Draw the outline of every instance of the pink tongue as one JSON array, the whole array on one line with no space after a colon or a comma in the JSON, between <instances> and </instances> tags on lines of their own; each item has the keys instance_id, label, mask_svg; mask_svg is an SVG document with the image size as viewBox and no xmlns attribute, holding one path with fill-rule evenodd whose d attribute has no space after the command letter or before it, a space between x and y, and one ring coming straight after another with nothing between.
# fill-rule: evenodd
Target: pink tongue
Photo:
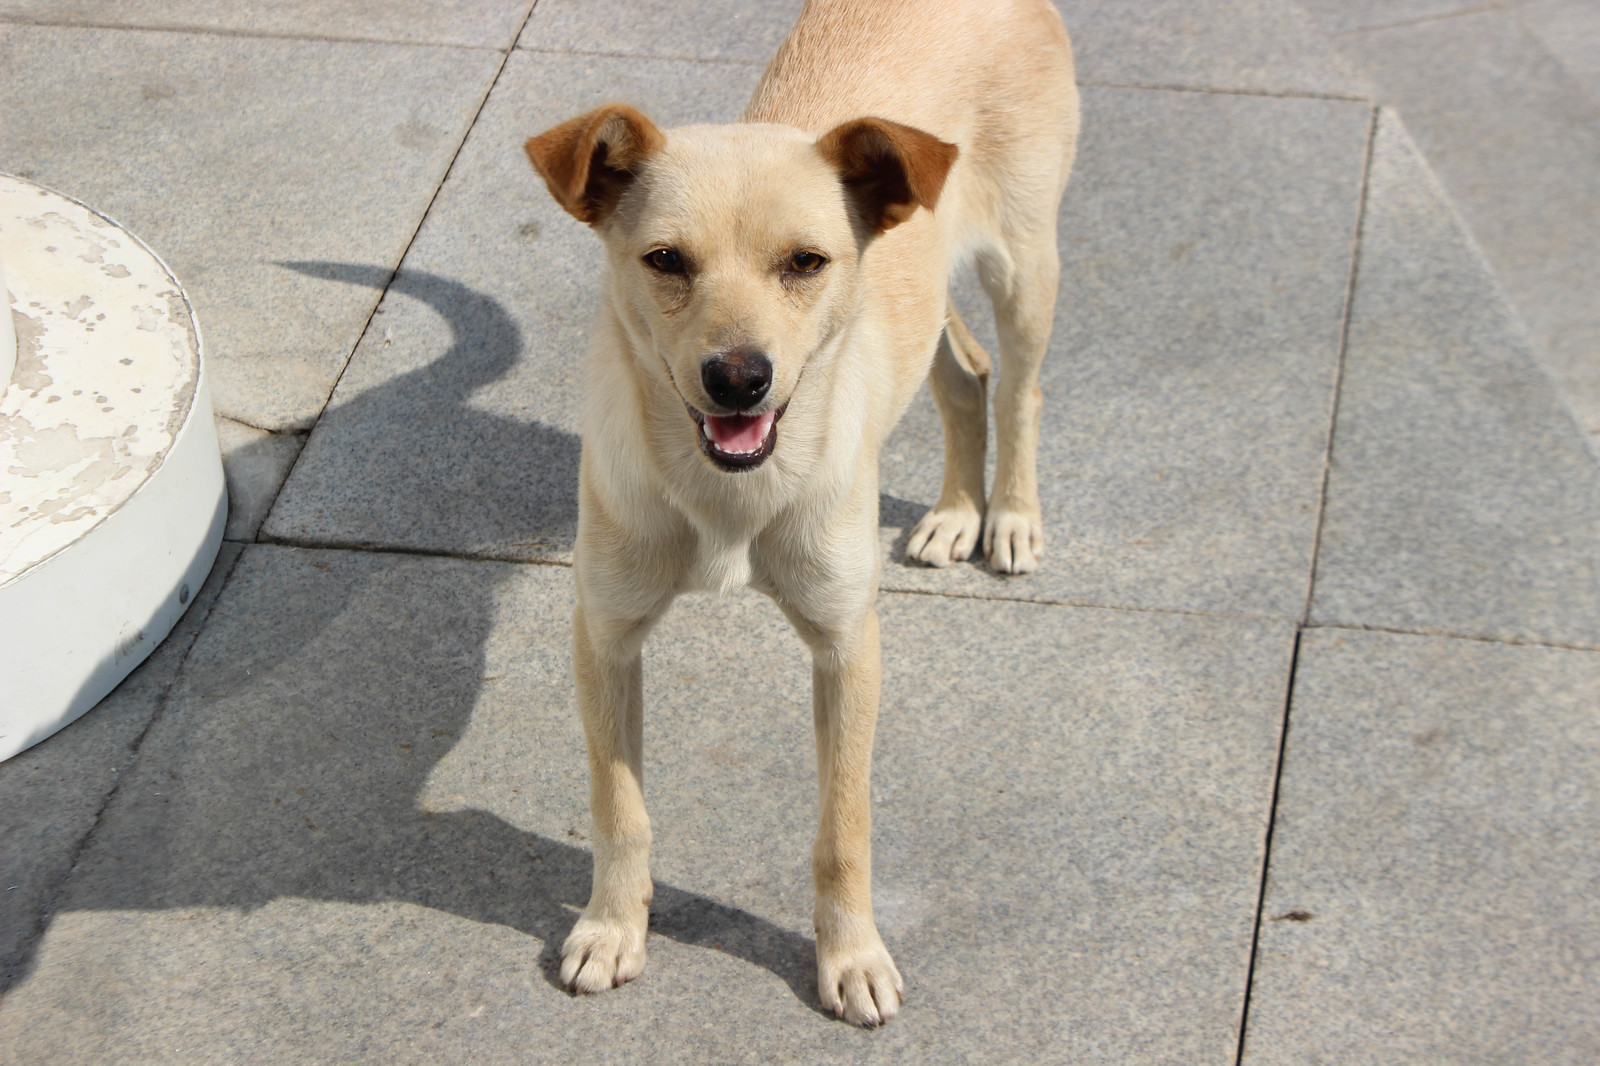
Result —
<instances>
[{"instance_id":1,"label":"pink tongue","mask_svg":"<svg viewBox=\"0 0 1600 1066\"><path fill-rule=\"evenodd\" d=\"M758 451L766 439L775 418L775 412L769 411L758 415L705 416L705 425L714 444L722 451L736 453L748 453Z\"/></svg>"}]
</instances>

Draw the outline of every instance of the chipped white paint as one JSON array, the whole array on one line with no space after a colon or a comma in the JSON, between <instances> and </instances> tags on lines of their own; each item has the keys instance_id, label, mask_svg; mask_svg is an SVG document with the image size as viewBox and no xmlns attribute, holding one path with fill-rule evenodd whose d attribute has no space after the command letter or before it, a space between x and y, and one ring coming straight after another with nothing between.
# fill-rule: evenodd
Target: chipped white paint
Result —
<instances>
[{"instance_id":1,"label":"chipped white paint","mask_svg":"<svg viewBox=\"0 0 1600 1066\"><path fill-rule=\"evenodd\" d=\"M17 179L0 177L0 256L8 265L19 356L0 410L0 585L76 541L139 490L171 447L175 431L188 417L198 378L198 344L180 287L156 257L114 224L82 206Z\"/></svg>"},{"instance_id":2,"label":"chipped white paint","mask_svg":"<svg viewBox=\"0 0 1600 1066\"><path fill-rule=\"evenodd\" d=\"M9 296L5 280L3 257L0 257L0 394L3 394L10 379L15 363L16 346L12 318L9 308Z\"/></svg>"},{"instance_id":3,"label":"chipped white paint","mask_svg":"<svg viewBox=\"0 0 1600 1066\"><path fill-rule=\"evenodd\" d=\"M0 397L0 759L41 740L94 705L160 642L198 591L219 547L226 500L211 408L202 373L199 330L181 288L157 256L124 230L81 204L13 177L0 174L0 258L5 262L17 337L17 363Z\"/></svg>"}]
</instances>

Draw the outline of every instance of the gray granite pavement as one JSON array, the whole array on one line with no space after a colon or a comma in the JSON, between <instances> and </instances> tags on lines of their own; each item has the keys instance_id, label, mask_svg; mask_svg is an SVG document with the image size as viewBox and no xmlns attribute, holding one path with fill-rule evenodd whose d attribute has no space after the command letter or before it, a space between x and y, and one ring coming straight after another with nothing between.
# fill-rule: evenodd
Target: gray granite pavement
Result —
<instances>
[{"instance_id":1,"label":"gray granite pavement","mask_svg":"<svg viewBox=\"0 0 1600 1066\"><path fill-rule=\"evenodd\" d=\"M0 156L9 170L95 206L157 249L190 293L203 329L216 412L263 430L304 430L313 423L377 300L373 290L321 285L280 265L287 260L347 258L394 269L501 63L492 50L0 22L6 121L0 128Z\"/></svg>"},{"instance_id":2,"label":"gray granite pavement","mask_svg":"<svg viewBox=\"0 0 1600 1066\"><path fill-rule=\"evenodd\" d=\"M1525 332L1498 295L1476 250L1394 114L1384 111L1376 134L1316 583L1313 620L1600 646L1600 471L1530 352Z\"/></svg>"},{"instance_id":3,"label":"gray granite pavement","mask_svg":"<svg viewBox=\"0 0 1600 1066\"><path fill-rule=\"evenodd\" d=\"M415 43L502 48L515 38L533 4L533 0L388 0L380 5L355 0L277 0L270 4L219 4L198 0L0 0L0 18L37 24L106 28L156 29L196 34L230 34L255 38L277 36L293 38Z\"/></svg>"},{"instance_id":4,"label":"gray granite pavement","mask_svg":"<svg viewBox=\"0 0 1600 1066\"><path fill-rule=\"evenodd\" d=\"M213 369L233 509L224 558L178 632L100 708L0 769L0 1063L661 1062L1579 1063L1600 1055L1600 850L1593 817L1600 668L1600 472L1550 381L1534 315L1517 312L1426 158L1347 41L1457 12L1448 2L1302 8L1274 1L1060 4L1074 32L1085 105L1085 139L1060 220L1063 284L1049 362L1041 472L1050 549L1039 574L1004 581L971 564L934 572L903 564L904 535L938 491L938 423L924 394L885 448L883 491L885 688L874 775L875 908L910 989L903 1015L881 1032L852 1031L822 1014L814 989L808 858L815 800L806 654L775 608L754 595L685 597L646 646L647 760L657 886L646 975L621 991L576 1000L555 987L554 958L590 878L585 765L568 664L579 362L599 275L597 242L550 203L519 148L527 135L608 98L631 99L667 124L734 118L798 5L550 0L229 5L0 1L0 165L95 203L161 250L195 295ZM993 329L969 276L954 295L986 344ZM1517 6L1548 29L1576 16L1554 0Z\"/></svg>"},{"instance_id":5,"label":"gray granite pavement","mask_svg":"<svg viewBox=\"0 0 1600 1066\"><path fill-rule=\"evenodd\" d=\"M1403 3L1308 0L1335 51L1370 80L1381 102L1397 108L1487 254L1495 274L1528 327L1534 353L1556 378L1562 395L1592 441L1600 441L1600 300L1593 280L1600 272L1600 6L1586 0L1417 0Z\"/></svg>"},{"instance_id":6,"label":"gray granite pavement","mask_svg":"<svg viewBox=\"0 0 1600 1066\"><path fill-rule=\"evenodd\" d=\"M602 55L676 58L702 62L725 62L764 66L784 37L802 6L802 0L770 0L755 5L744 0L709 0L675 9L628 0L543 0L521 34L520 47L537 50ZM741 98L735 112L743 107Z\"/></svg>"},{"instance_id":7,"label":"gray granite pavement","mask_svg":"<svg viewBox=\"0 0 1600 1066\"><path fill-rule=\"evenodd\" d=\"M1600 1019L1592 996L1600 939L1593 798L1600 767L1600 672L1593 652L1394 634L1320 630L1301 639L1244 1062L1288 1066L1324 1062L1584 1064L1600 1057Z\"/></svg>"}]
</instances>

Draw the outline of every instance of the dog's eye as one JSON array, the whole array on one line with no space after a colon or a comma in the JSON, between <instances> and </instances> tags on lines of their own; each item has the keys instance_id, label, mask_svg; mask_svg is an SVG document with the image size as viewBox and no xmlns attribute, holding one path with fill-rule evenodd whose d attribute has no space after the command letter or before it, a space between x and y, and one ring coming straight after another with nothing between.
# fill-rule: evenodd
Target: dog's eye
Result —
<instances>
[{"instance_id":1,"label":"dog's eye","mask_svg":"<svg viewBox=\"0 0 1600 1066\"><path fill-rule=\"evenodd\" d=\"M670 248L656 248L645 255L644 261L653 269L661 273L679 275L686 273L686 267L682 256L677 250Z\"/></svg>"},{"instance_id":2,"label":"dog's eye","mask_svg":"<svg viewBox=\"0 0 1600 1066\"><path fill-rule=\"evenodd\" d=\"M827 263L827 259L820 254L812 251L797 251L791 256L788 267L791 272L802 274L815 274Z\"/></svg>"}]
</instances>

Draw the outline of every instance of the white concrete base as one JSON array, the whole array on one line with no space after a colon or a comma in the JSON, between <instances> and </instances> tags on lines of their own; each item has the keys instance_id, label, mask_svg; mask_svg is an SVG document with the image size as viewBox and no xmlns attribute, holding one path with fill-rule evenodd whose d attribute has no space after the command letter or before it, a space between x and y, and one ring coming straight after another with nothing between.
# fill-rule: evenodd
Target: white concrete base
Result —
<instances>
[{"instance_id":1,"label":"white concrete base","mask_svg":"<svg viewBox=\"0 0 1600 1066\"><path fill-rule=\"evenodd\" d=\"M0 174L0 246L17 325L17 368L0 398L0 760L41 741L94 706L155 648L197 595L220 546L228 506L210 401L202 371L200 334L186 296L158 256L114 223L75 201Z\"/></svg>"}]
</instances>

